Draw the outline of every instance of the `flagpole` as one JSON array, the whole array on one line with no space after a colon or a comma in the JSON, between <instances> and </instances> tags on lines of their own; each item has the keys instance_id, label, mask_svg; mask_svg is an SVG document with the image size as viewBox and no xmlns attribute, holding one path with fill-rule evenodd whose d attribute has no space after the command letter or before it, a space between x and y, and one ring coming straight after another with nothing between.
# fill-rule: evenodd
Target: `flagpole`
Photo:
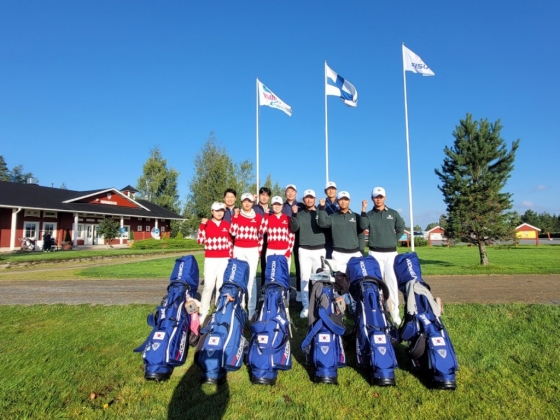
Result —
<instances>
[{"instance_id":1,"label":"flagpole","mask_svg":"<svg viewBox=\"0 0 560 420\"><path fill-rule=\"evenodd\" d=\"M256 81L256 194L258 198L259 184L259 81L257 76Z\"/></svg>"},{"instance_id":2,"label":"flagpole","mask_svg":"<svg viewBox=\"0 0 560 420\"><path fill-rule=\"evenodd\" d=\"M409 200L409 204L411 237L411 250L413 253L415 249L414 238L414 229L413 216L412 195L411 175L410 156L409 137L408 120L407 95L406 82L406 75L404 59L404 42L402 43L403 49L403 69L404 91L405 122L406 140L407 157L408 179Z\"/></svg>"},{"instance_id":3,"label":"flagpole","mask_svg":"<svg viewBox=\"0 0 560 420\"><path fill-rule=\"evenodd\" d=\"M325 102L325 137L326 157L326 182L329 182L329 177L328 154L328 124L327 91L327 62L325 59L325 68L324 66L325 77L324 81L325 87L325 98L324 96Z\"/></svg>"}]
</instances>

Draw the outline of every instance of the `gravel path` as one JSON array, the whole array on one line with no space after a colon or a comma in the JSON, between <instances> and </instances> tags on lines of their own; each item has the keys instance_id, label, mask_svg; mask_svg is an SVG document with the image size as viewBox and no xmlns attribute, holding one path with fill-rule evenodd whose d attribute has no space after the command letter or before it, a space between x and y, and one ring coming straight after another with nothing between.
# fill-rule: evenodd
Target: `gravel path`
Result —
<instances>
[{"instance_id":1,"label":"gravel path","mask_svg":"<svg viewBox=\"0 0 560 420\"><path fill-rule=\"evenodd\" d=\"M118 305L136 303L158 304L166 291L168 280L143 280L91 280L31 281L14 281L6 280L0 281L0 305L21 304L27 305L36 304L95 304ZM442 298L445 303L504 303L511 302L553 304L560 305L560 275L488 275L484 276L426 276L425 280L430 284L433 294ZM291 282L295 284L293 277Z\"/></svg>"}]
</instances>

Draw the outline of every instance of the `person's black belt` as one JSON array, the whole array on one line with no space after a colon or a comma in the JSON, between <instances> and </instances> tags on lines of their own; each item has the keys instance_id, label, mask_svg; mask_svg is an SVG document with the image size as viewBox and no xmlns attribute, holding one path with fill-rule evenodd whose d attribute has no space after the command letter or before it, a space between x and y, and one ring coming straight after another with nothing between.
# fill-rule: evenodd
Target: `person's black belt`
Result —
<instances>
[{"instance_id":1,"label":"person's black belt","mask_svg":"<svg viewBox=\"0 0 560 420\"><path fill-rule=\"evenodd\" d=\"M392 248L386 248L374 247L370 247L369 250L375 252L386 253L391 252L395 252L397 251L396 247Z\"/></svg>"},{"instance_id":2,"label":"person's black belt","mask_svg":"<svg viewBox=\"0 0 560 420\"><path fill-rule=\"evenodd\" d=\"M325 248L325 244L315 245L301 245L300 243L300 249L313 250L318 250L323 249Z\"/></svg>"},{"instance_id":3,"label":"person's black belt","mask_svg":"<svg viewBox=\"0 0 560 420\"><path fill-rule=\"evenodd\" d=\"M354 249L346 249L334 247L333 250L337 252L349 254L353 253L358 252L360 251L359 247Z\"/></svg>"}]
</instances>

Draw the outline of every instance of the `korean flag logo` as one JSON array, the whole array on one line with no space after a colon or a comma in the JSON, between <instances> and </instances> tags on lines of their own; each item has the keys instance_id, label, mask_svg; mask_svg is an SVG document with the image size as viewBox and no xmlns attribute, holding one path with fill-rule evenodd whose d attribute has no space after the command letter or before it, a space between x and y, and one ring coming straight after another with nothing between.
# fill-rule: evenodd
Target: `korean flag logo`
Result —
<instances>
[{"instance_id":1,"label":"korean flag logo","mask_svg":"<svg viewBox=\"0 0 560 420\"><path fill-rule=\"evenodd\" d=\"M218 336L210 336L208 341L208 345L217 346L219 345L220 341L220 337Z\"/></svg>"},{"instance_id":2,"label":"korean flag logo","mask_svg":"<svg viewBox=\"0 0 560 420\"><path fill-rule=\"evenodd\" d=\"M377 334L378 335L374 335L374 339L376 344L386 344L386 337L385 335L381 335Z\"/></svg>"},{"instance_id":3,"label":"korean flag logo","mask_svg":"<svg viewBox=\"0 0 560 420\"><path fill-rule=\"evenodd\" d=\"M267 344L268 342L268 338L270 338L266 335L258 335L258 342L261 344Z\"/></svg>"},{"instance_id":4,"label":"korean flag logo","mask_svg":"<svg viewBox=\"0 0 560 420\"><path fill-rule=\"evenodd\" d=\"M154 340L163 340L165 337L166 332L159 331L155 333L153 337Z\"/></svg>"},{"instance_id":5,"label":"korean flag logo","mask_svg":"<svg viewBox=\"0 0 560 420\"><path fill-rule=\"evenodd\" d=\"M328 334L319 334L319 342L330 342L330 335Z\"/></svg>"},{"instance_id":6,"label":"korean flag logo","mask_svg":"<svg viewBox=\"0 0 560 420\"><path fill-rule=\"evenodd\" d=\"M431 338L433 346L445 346L445 341L443 337L433 337Z\"/></svg>"}]
</instances>

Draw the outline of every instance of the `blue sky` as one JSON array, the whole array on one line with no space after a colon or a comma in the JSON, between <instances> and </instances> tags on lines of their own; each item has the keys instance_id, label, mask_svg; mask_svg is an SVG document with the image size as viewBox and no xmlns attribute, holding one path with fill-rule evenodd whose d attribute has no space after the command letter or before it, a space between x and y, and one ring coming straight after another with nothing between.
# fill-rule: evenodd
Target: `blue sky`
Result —
<instances>
[{"instance_id":1,"label":"blue sky","mask_svg":"<svg viewBox=\"0 0 560 420\"><path fill-rule=\"evenodd\" d=\"M347 108L338 98L328 97L330 179L352 194L354 210L377 184L387 189L387 204L409 220L401 42L424 59L437 76L427 77L407 72L407 82L414 212L414 222L424 228L446 210L433 169L442 165L444 146L452 146L454 126L469 112L476 118L501 119L504 139L509 143L521 138L514 171L506 189L514 194L514 209L522 213L529 208L539 212L560 213L558 134L560 130L559 25L560 3L549 1L348 1L145 1L4 1L0 5L0 151L10 167L21 164L39 178L41 185L65 186L78 190L135 185L150 149L158 145L169 164L180 172L180 195L185 200L195 157L212 131L235 161L255 160L255 78L259 79L294 109L292 117L272 108L260 107L261 180L269 173L283 185L295 182L300 192L309 187L321 193L325 183L324 61L356 87L359 95L358 108Z\"/></svg>"}]
</instances>

